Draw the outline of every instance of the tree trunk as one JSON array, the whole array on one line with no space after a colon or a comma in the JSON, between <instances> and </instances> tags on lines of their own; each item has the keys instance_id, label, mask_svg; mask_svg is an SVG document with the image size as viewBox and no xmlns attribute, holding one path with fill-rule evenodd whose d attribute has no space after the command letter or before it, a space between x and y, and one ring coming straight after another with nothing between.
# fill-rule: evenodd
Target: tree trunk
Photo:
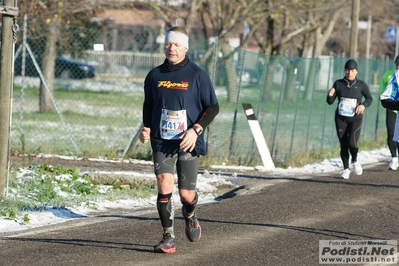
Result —
<instances>
[{"instance_id":1,"label":"tree trunk","mask_svg":"<svg viewBox=\"0 0 399 266\"><path fill-rule=\"evenodd\" d=\"M43 81L41 81L40 90L40 112L45 113L54 111L55 109L54 103L52 102L51 97L54 93L54 75L55 63L57 54L56 49L56 45L59 33L59 27L58 23L54 23L49 25L49 33L47 37L45 51L42 57L42 70L44 78L45 83L47 84L47 89Z\"/></svg>"},{"instance_id":2,"label":"tree trunk","mask_svg":"<svg viewBox=\"0 0 399 266\"><path fill-rule=\"evenodd\" d=\"M262 100L267 102L271 101L272 97L273 79L275 69L278 62L278 60L274 60L275 57L274 56L270 56L270 60L268 61L266 66L267 68L265 75L265 86L263 91Z\"/></svg>"},{"instance_id":3,"label":"tree trunk","mask_svg":"<svg viewBox=\"0 0 399 266\"><path fill-rule=\"evenodd\" d=\"M285 100L290 101L295 101L296 97L296 87L297 75L295 70L300 60L293 58L287 65L287 81L285 91L286 91L285 96Z\"/></svg>"},{"instance_id":4,"label":"tree trunk","mask_svg":"<svg viewBox=\"0 0 399 266\"><path fill-rule=\"evenodd\" d=\"M229 56L226 60L224 64L225 71L227 88L228 102L233 102L233 103L237 101L238 93L238 82L237 73L235 65L233 58L233 56ZM231 48L228 44L223 42L224 43L220 43L220 48L221 52L225 55L227 55L231 54Z\"/></svg>"},{"instance_id":5,"label":"tree trunk","mask_svg":"<svg viewBox=\"0 0 399 266\"><path fill-rule=\"evenodd\" d=\"M319 59L317 58L312 58L310 63L308 75L307 82L305 89L304 99L307 100L311 100L314 89L317 84L314 83L316 83L317 73L317 69L319 65Z\"/></svg>"}]
</instances>

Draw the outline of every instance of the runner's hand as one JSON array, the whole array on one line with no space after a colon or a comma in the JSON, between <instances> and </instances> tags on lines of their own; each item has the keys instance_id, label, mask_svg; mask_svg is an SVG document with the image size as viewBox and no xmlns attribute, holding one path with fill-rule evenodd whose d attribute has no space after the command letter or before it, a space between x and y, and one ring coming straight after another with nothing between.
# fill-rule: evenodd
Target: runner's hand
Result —
<instances>
[{"instance_id":1,"label":"runner's hand","mask_svg":"<svg viewBox=\"0 0 399 266\"><path fill-rule=\"evenodd\" d=\"M361 104L357 106L356 110L356 114L359 115L363 114L364 110L365 110L365 106Z\"/></svg>"},{"instance_id":2,"label":"runner's hand","mask_svg":"<svg viewBox=\"0 0 399 266\"><path fill-rule=\"evenodd\" d=\"M180 144L180 148L183 149L184 152L188 151L191 152L194 150L198 136L194 129L192 128L191 128L188 130L179 138L182 139L182 140Z\"/></svg>"},{"instance_id":3,"label":"runner's hand","mask_svg":"<svg viewBox=\"0 0 399 266\"><path fill-rule=\"evenodd\" d=\"M334 95L335 93L335 88L330 88L328 92L328 96L330 96L330 97Z\"/></svg>"},{"instance_id":4,"label":"runner's hand","mask_svg":"<svg viewBox=\"0 0 399 266\"><path fill-rule=\"evenodd\" d=\"M139 135L140 140L143 144L147 143L150 139L150 132L151 132L150 128L146 127L143 127L143 128L140 133L140 137Z\"/></svg>"}]
</instances>

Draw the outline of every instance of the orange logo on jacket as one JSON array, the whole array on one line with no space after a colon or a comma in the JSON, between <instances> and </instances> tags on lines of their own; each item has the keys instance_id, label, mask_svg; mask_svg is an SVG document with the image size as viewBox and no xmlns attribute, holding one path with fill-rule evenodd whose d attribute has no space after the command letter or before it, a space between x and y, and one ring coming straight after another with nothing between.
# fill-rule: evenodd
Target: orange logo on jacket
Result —
<instances>
[{"instance_id":1,"label":"orange logo on jacket","mask_svg":"<svg viewBox=\"0 0 399 266\"><path fill-rule=\"evenodd\" d=\"M158 81L158 87L165 87L169 89L186 90L187 90L189 85L188 82L182 81L180 83L176 82L166 81Z\"/></svg>"}]
</instances>

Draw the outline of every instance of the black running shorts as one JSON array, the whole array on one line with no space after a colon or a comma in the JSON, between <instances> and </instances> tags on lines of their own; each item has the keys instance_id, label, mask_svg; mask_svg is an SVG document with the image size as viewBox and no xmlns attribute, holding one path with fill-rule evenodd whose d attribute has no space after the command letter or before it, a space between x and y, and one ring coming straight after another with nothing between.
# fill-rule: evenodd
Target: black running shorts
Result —
<instances>
[{"instance_id":1,"label":"black running shorts","mask_svg":"<svg viewBox=\"0 0 399 266\"><path fill-rule=\"evenodd\" d=\"M173 154L167 154L160 152L156 152L153 154L154 164L154 171L156 175L167 173L174 174L176 169L178 180L178 188L181 189L195 190L196 188L197 179L199 163L199 156L194 156L188 152L184 152Z\"/></svg>"}]
</instances>

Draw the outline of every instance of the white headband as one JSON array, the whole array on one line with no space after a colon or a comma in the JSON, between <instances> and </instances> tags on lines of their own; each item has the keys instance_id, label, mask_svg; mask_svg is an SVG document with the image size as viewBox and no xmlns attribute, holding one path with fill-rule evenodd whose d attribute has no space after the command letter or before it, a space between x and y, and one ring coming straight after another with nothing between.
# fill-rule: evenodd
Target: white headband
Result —
<instances>
[{"instance_id":1,"label":"white headband","mask_svg":"<svg viewBox=\"0 0 399 266\"><path fill-rule=\"evenodd\" d=\"M188 49L189 45L188 44L189 37L186 35L182 33L174 31L170 31L166 33L165 38L165 44L168 43L177 43L182 45Z\"/></svg>"}]
</instances>

